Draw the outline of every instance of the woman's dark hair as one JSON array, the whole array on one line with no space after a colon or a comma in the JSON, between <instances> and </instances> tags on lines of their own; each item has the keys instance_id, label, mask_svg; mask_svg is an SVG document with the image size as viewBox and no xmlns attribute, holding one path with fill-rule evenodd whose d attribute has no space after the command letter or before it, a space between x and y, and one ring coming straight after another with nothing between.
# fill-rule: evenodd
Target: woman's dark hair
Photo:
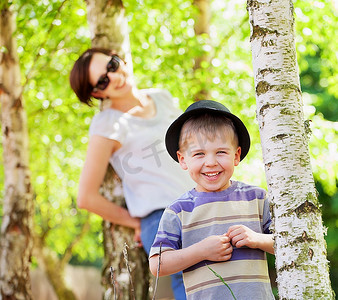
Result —
<instances>
[{"instance_id":1,"label":"woman's dark hair","mask_svg":"<svg viewBox=\"0 0 338 300\"><path fill-rule=\"evenodd\" d=\"M106 49L102 48L90 48L83 53L77 60L74 65L70 73L70 83L71 87L81 102L82 102L92 107L91 95L93 88L89 81L89 66L92 58L95 53L101 53L109 56L113 54L111 50Z\"/></svg>"}]
</instances>

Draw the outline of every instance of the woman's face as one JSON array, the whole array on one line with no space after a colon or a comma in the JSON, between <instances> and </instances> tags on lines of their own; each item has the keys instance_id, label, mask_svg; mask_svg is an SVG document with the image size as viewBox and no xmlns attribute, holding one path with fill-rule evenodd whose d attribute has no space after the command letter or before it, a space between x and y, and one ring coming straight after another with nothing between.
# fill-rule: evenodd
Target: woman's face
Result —
<instances>
[{"instance_id":1,"label":"woman's face","mask_svg":"<svg viewBox=\"0 0 338 300\"><path fill-rule=\"evenodd\" d=\"M106 88L103 90L95 87L91 95L97 98L107 98L114 99L122 97L125 94L131 91L132 87L132 81L127 71L127 68L125 64L121 59L120 65L115 72L107 72L107 65L112 57L101 53L95 53L92 58L89 67L89 80L92 86L96 86L101 76L107 75L109 82Z\"/></svg>"}]
</instances>

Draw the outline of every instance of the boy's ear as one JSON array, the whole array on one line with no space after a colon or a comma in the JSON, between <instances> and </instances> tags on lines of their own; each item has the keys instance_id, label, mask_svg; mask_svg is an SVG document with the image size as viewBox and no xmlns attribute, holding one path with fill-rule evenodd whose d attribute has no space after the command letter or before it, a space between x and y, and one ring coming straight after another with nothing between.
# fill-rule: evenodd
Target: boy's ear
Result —
<instances>
[{"instance_id":1,"label":"boy's ear","mask_svg":"<svg viewBox=\"0 0 338 300\"><path fill-rule=\"evenodd\" d=\"M182 153L179 151L176 152L178 159L179 163L181 167L183 170L187 170L188 168L185 161L183 153Z\"/></svg>"},{"instance_id":2,"label":"boy's ear","mask_svg":"<svg viewBox=\"0 0 338 300\"><path fill-rule=\"evenodd\" d=\"M241 147L238 147L236 151L235 156L234 165L237 166L239 165L240 161L241 151Z\"/></svg>"}]
</instances>

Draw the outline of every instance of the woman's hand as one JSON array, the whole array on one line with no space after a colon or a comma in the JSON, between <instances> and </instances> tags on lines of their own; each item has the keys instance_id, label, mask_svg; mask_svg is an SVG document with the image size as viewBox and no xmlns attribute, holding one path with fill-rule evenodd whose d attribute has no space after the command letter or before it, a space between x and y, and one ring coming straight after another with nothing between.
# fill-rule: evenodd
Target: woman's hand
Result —
<instances>
[{"instance_id":1,"label":"woman's hand","mask_svg":"<svg viewBox=\"0 0 338 300\"><path fill-rule=\"evenodd\" d=\"M135 229L134 236L134 240L137 247L139 247L139 248L143 246L141 239L141 228L140 226L136 228Z\"/></svg>"}]
</instances>

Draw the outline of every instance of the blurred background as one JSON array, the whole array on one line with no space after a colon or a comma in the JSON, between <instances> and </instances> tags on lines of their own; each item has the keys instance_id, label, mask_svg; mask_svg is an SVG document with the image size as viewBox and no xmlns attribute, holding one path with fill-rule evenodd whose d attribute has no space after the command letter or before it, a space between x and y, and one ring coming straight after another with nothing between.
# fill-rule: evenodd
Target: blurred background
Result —
<instances>
[{"instance_id":1,"label":"blurred background","mask_svg":"<svg viewBox=\"0 0 338 300\"><path fill-rule=\"evenodd\" d=\"M26 113L28 118L31 179L34 191L35 213L34 233L38 249L35 253L47 253L56 262L61 261L73 266L88 267L97 271L101 266L103 257L101 219L76 207L77 186L87 147L89 125L92 117L100 108L89 108L79 102L71 90L68 81L70 70L78 56L90 46L90 35L86 17L86 5L84 1L51 0L17 0L10 5L15 14L17 27L15 38L17 43ZM250 43L250 29L246 2L241 0L224 1L216 0L210 1L210 18L208 22L208 33L197 35L195 31L197 10L192 1L136 0L123 0L128 23L134 73L139 88L163 88L170 91L178 107L184 109L193 101L196 94L208 91L209 98L221 102L242 119L247 126L252 139L252 146L248 156L235 170L234 178L266 188L258 126L256 120L256 109ZM304 106L305 119L309 119L312 132L309 143L313 172L322 207L323 221L327 229L326 237L331 279L334 290L338 295L338 196L337 192L338 172L338 42L335 36L338 20L338 3L332 0L304 1L297 0L294 4L297 55ZM4 193L4 177L2 148L0 144L0 198ZM204 61L198 70L194 70L196 58L208 56L208 62ZM272 278L274 274L273 257L268 256ZM38 266L36 255L32 263L33 270ZM3 215L1 200L0 205L0 223Z\"/></svg>"}]
</instances>

